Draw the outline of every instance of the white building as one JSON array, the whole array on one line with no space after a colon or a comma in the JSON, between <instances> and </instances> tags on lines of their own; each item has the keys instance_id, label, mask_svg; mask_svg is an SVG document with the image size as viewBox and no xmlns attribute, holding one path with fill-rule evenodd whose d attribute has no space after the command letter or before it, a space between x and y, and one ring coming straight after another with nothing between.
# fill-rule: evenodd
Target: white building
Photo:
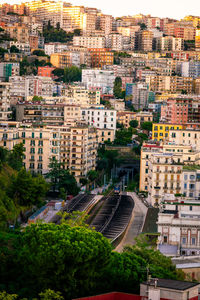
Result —
<instances>
[{"instance_id":1,"label":"white building","mask_svg":"<svg viewBox=\"0 0 200 300\"><path fill-rule=\"evenodd\" d=\"M107 48L111 48L112 50L119 51L123 49L123 36L121 34L117 33L115 34L109 34L106 38L106 46Z\"/></svg>"},{"instance_id":2,"label":"white building","mask_svg":"<svg viewBox=\"0 0 200 300\"><path fill-rule=\"evenodd\" d=\"M36 76L13 76L9 78L9 82L11 83L11 87L10 91L11 97L17 97L15 98L21 97L26 98L30 96L40 96L45 97L45 96L49 97L53 95L53 91L54 83L52 79L53 78L48 77Z\"/></svg>"},{"instance_id":3,"label":"white building","mask_svg":"<svg viewBox=\"0 0 200 300\"><path fill-rule=\"evenodd\" d=\"M114 73L113 71L92 69L83 69L82 72L82 81L87 89L96 88L96 89L100 89L103 94L112 94L113 92L114 82L115 78Z\"/></svg>"},{"instance_id":4,"label":"white building","mask_svg":"<svg viewBox=\"0 0 200 300\"><path fill-rule=\"evenodd\" d=\"M158 248L163 254L171 256L188 255L200 255L200 201L193 201L186 198L173 198L175 199L164 200L162 204L161 210L158 216L158 220L157 224L160 235L158 238Z\"/></svg>"},{"instance_id":5,"label":"white building","mask_svg":"<svg viewBox=\"0 0 200 300\"><path fill-rule=\"evenodd\" d=\"M105 48L105 37L101 36L91 36L87 35L89 36L74 36L73 39L73 45L75 46L79 46L89 48Z\"/></svg>"},{"instance_id":6,"label":"white building","mask_svg":"<svg viewBox=\"0 0 200 300\"><path fill-rule=\"evenodd\" d=\"M45 54L50 56L51 54L56 53L60 53L64 52L68 50L68 46L67 44L55 43L47 43L49 44L45 44L44 47Z\"/></svg>"},{"instance_id":7,"label":"white building","mask_svg":"<svg viewBox=\"0 0 200 300\"><path fill-rule=\"evenodd\" d=\"M111 129L115 131L116 129L116 111L114 110L105 109L104 107L98 106L100 107L83 108L81 109L82 113L82 119L88 123L86 124L93 126L97 128L104 129Z\"/></svg>"},{"instance_id":8,"label":"white building","mask_svg":"<svg viewBox=\"0 0 200 300\"><path fill-rule=\"evenodd\" d=\"M10 83L4 82L0 82L0 120L5 121L9 119L10 119L11 115L11 111L10 104L11 101L10 96Z\"/></svg>"},{"instance_id":9,"label":"white building","mask_svg":"<svg viewBox=\"0 0 200 300\"><path fill-rule=\"evenodd\" d=\"M14 41L10 41L10 48L11 46L15 46L20 50L18 51L22 52L26 55L30 55L30 47L29 43L21 43L16 41L16 42Z\"/></svg>"}]
</instances>

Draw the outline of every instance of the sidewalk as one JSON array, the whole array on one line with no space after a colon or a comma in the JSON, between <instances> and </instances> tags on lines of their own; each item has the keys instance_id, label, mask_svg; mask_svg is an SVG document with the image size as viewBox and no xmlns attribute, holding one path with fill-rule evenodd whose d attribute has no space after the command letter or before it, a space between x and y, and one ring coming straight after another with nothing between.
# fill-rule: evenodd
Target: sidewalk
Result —
<instances>
[{"instance_id":1,"label":"sidewalk","mask_svg":"<svg viewBox=\"0 0 200 300\"><path fill-rule=\"evenodd\" d=\"M134 192L127 192L126 194L132 197L134 201L134 207L129 225L123 238L119 245L115 248L115 251L120 252L122 252L124 246L127 245L134 245L135 241L134 239L142 232L142 230L146 215L148 209L142 202Z\"/></svg>"}]
</instances>

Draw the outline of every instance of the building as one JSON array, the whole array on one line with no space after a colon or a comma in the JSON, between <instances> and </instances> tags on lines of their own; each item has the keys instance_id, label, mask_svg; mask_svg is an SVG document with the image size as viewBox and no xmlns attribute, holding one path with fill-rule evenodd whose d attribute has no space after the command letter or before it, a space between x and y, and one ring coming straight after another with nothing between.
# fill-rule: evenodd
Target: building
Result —
<instances>
[{"instance_id":1,"label":"building","mask_svg":"<svg viewBox=\"0 0 200 300\"><path fill-rule=\"evenodd\" d=\"M82 120L86 121L87 124L94 127L102 129L112 129L115 133L116 127L116 111L114 110L105 109L104 107L98 106L100 107L83 108L81 109L82 113Z\"/></svg>"},{"instance_id":2,"label":"building","mask_svg":"<svg viewBox=\"0 0 200 300\"><path fill-rule=\"evenodd\" d=\"M184 281L180 281L168 279L150 279L150 280L144 283L140 284L140 296L144 299L163 300L161 299L169 300L173 299L174 300L182 300L186 299L191 300L198 300L198 295L199 283L196 283Z\"/></svg>"},{"instance_id":3,"label":"building","mask_svg":"<svg viewBox=\"0 0 200 300\"><path fill-rule=\"evenodd\" d=\"M68 85L68 86L63 88L62 91L62 95L67 97L70 101L71 99L71 103L78 105L82 107L86 107L100 105L100 92L99 90L91 89L87 89L83 86L79 85ZM66 100L65 101L67 104Z\"/></svg>"},{"instance_id":4,"label":"building","mask_svg":"<svg viewBox=\"0 0 200 300\"><path fill-rule=\"evenodd\" d=\"M191 200L187 198L179 198L180 199L176 198L167 200L163 199L160 212L158 216L158 220L157 224L160 235L158 239L158 248L162 253L166 255L183 256L190 256L199 255L200 251L199 243L200 231L199 223L200 209L200 202ZM190 183L187 181L188 185Z\"/></svg>"},{"instance_id":5,"label":"building","mask_svg":"<svg viewBox=\"0 0 200 300\"><path fill-rule=\"evenodd\" d=\"M185 124L190 123L194 124L200 122L200 106L199 97L189 96L180 95L180 96L168 98L166 102L161 106L161 120L168 124Z\"/></svg>"},{"instance_id":6,"label":"building","mask_svg":"<svg viewBox=\"0 0 200 300\"><path fill-rule=\"evenodd\" d=\"M0 79L3 80L8 81L9 79L9 77L14 76L18 76L19 74L20 69L20 65L19 63L9 62L0 62Z\"/></svg>"},{"instance_id":7,"label":"building","mask_svg":"<svg viewBox=\"0 0 200 300\"><path fill-rule=\"evenodd\" d=\"M152 91L159 92L163 92L167 91L171 93L175 93L179 92L180 94L183 90L186 94L192 94L192 93L194 89L194 83L193 78L189 77L169 76L162 76L158 75L156 76L146 76L146 82L149 86L149 89Z\"/></svg>"},{"instance_id":8,"label":"building","mask_svg":"<svg viewBox=\"0 0 200 300\"><path fill-rule=\"evenodd\" d=\"M183 128L183 126L179 124L172 124L158 123L154 123L152 127L152 140L159 141L164 141L169 138L170 130L182 130Z\"/></svg>"},{"instance_id":9,"label":"building","mask_svg":"<svg viewBox=\"0 0 200 300\"><path fill-rule=\"evenodd\" d=\"M5 121L10 119L12 114L11 107L11 96L10 92L11 84L6 82L0 82L0 119L1 121Z\"/></svg>"},{"instance_id":10,"label":"building","mask_svg":"<svg viewBox=\"0 0 200 300\"><path fill-rule=\"evenodd\" d=\"M87 35L89 36L74 36L73 39L73 45L76 46L90 48L105 48L105 37L101 36L91 36Z\"/></svg>"},{"instance_id":11,"label":"building","mask_svg":"<svg viewBox=\"0 0 200 300\"><path fill-rule=\"evenodd\" d=\"M25 43L25 44L29 43L29 30L28 26L25 25L27 24L20 24L16 23L14 24L10 24L7 26L5 28L6 33L10 35L10 37L20 43Z\"/></svg>"},{"instance_id":12,"label":"building","mask_svg":"<svg viewBox=\"0 0 200 300\"><path fill-rule=\"evenodd\" d=\"M142 110L146 108L148 108L149 96L149 91L148 84L146 83L141 82L133 84L132 89L132 103L133 107L137 110Z\"/></svg>"},{"instance_id":13,"label":"building","mask_svg":"<svg viewBox=\"0 0 200 300\"><path fill-rule=\"evenodd\" d=\"M193 61L191 60L187 62L182 62L181 65L181 76L186 77L191 77L195 79L199 77L200 77L200 62L198 61Z\"/></svg>"},{"instance_id":14,"label":"building","mask_svg":"<svg viewBox=\"0 0 200 300\"><path fill-rule=\"evenodd\" d=\"M25 55L30 55L31 51L30 53L30 46L29 42L25 43L17 41L10 41L10 47L13 46L17 47L19 50L21 52Z\"/></svg>"},{"instance_id":15,"label":"building","mask_svg":"<svg viewBox=\"0 0 200 300\"><path fill-rule=\"evenodd\" d=\"M115 77L113 71L104 70L90 69L83 69L82 72L82 82L87 89L98 89L100 90L102 94L112 94L113 92L114 83Z\"/></svg>"},{"instance_id":16,"label":"building","mask_svg":"<svg viewBox=\"0 0 200 300\"><path fill-rule=\"evenodd\" d=\"M144 51L152 51L153 47L153 35L152 31L145 30L141 30L141 31L136 32L136 38L135 45L137 50Z\"/></svg>"},{"instance_id":17,"label":"building","mask_svg":"<svg viewBox=\"0 0 200 300\"><path fill-rule=\"evenodd\" d=\"M47 77L55 78L54 77L54 75L52 73L54 69L55 71L55 68L53 67L46 66L42 67L38 67L38 76Z\"/></svg>"},{"instance_id":18,"label":"building","mask_svg":"<svg viewBox=\"0 0 200 300\"><path fill-rule=\"evenodd\" d=\"M115 138L115 130L108 129L104 128L103 129L97 128L98 144L103 144L106 142L104 141L113 142Z\"/></svg>"},{"instance_id":19,"label":"building","mask_svg":"<svg viewBox=\"0 0 200 300\"><path fill-rule=\"evenodd\" d=\"M53 96L53 89L54 83L52 79L53 78L48 77L36 76L28 75L30 76L12 76L8 79L11 84L11 88L10 93L11 93L11 97L19 97L26 98L30 96L39 96L43 97L48 96Z\"/></svg>"},{"instance_id":20,"label":"building","mask_svg":"<svg viewBox=\"0 0 200 300\"><path fill-rule=\"evenodd\" d=\"M90 47L89 52L91 56L91 67L96 68L101 68L106 65L113 65L114 61L114 53L105 48L91 48Z\"/></svg>"},{"instance_id":21,"label":"building","mask_svg":"<svg viewBox=\"0 0 200 300\"><path fill-rule=\"evenodd\" d=\"M46 55L51 56L51 54L58 53L62 53L67 51L69 47L67 44L60 43L56 42L57 43L45 43L44 47L44 51Z\"/></svg>"}]
</instances>

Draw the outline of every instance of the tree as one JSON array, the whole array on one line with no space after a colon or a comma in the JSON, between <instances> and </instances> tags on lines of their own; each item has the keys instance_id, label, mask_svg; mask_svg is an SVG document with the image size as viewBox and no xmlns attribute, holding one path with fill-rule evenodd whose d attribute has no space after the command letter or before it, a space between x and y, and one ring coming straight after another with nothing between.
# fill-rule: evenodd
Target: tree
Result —
<instances>
[{"instance_id":1,"label":"tree","mask_svg":"<svg viewBox=\"0 0 200 300\"><path fill-rule=\"evenodd\" d=\"M46 193L48 189L48 185L42 176L38 174L37 176L33 177L29 171L28 173L25 169L21 169L17 174L12 176L11 185L9 189L9 196L14 198L16 203L21 206L25 206L40 205L42 202L42 200Z\"/></svg>"},{"instance_id":2,"label":"tree","mask_svg":"<svg viewBox=\"0 0 200 300\"><path fill-rule=\"evenodd\" d=\"M128 144L132 143L132 128L129 129L131 130L125 129L127 128L123 128L121 129L116 131L116 135L115 137L114 144L117 145L126 146Z\"/></svg>"},{"instance_id":3,"label":"tree","mask_svg":"<svg viewBox=\"0 0 200 300\"><path fill-rule=\"evenodd\" d=\"M138 126L138 121L136 120L131 120L129 124L132 128L137 128Z\"/></svg>"},{"instance_id":4,"label":"tree","mask_svg":"<svg viewBox=\"0 0 200 300\"><path fill-rule=\"evenodd\" d=\"M41 56L46 56L45 52L42 50L34 50L32 53L32 55Z\"/></svg>"},{"instance_id":5,"label":"tree","mask_svg":"<svg viewBox=\"0 0 200 300\"><path fill-rule=\"evenodd\" d=\"M49 169L50 169L46 177L50 179L52 188L53 188L54 193L56 191L61 191L59 190L64 189L65 193L72 195L76 195L79 191L79 189L77 185L77 183L73 175L69 173L69 170L65 170L63 167L63 164L59 162L56 160L51 160L49 165Z\"/></svg>"},{"instance_id":6,"label":"tree","mask_svg":"<svg viewBox=\"0 0 200 300\"><path fill-rule=\"evenodd\" d=\"M52 289L60 291L66 299L71 299L80 296L88 294L98 281L105 267L109 263L111 252L111 246L107 239L97 232L85 227L74 227L64 224L58 225L53 224L34 224L26 227L24 231L19 237L19 246L17 258L19 274L18 280L23 288L24 296L36 296L41 290Z\"/></svg>"},{"instance_id":7,"label":"tree","mask_svg":"<svg viewBox=\"0 0 200 300\"><path fill-rule=\"evenodd\" d=\"M4 291L2 292L0 292L0 300L14 300L18 298L19 297L15 294L9 294Z\"/></svg>"},{"instance_id":8,"label":"tree","mask_svg":"<svg viewBox=\"0 0 200 300\"><path fill-rule=\"evenodd\" d=\"M141 122L141 127L143 130L152 131L152 122L143 122L142 124Z\"/></svg>"},{"instance_id":9,"label":"tree","mask_svg":"<svg viewBox=\"0 0 200 300\"><path fill-rule=\"evenodd\" d=\"M117 98L121 98L122 94L122 81L120 77L116 77L115 79L113 91L115 97Z\"/></svg>"},{"instance_id":10,"label":"tree","mask_svg":"<svg viewBox=\"0 0 200 300\"><path fill-rule=\"evenodd\" d=\"M64 71L64 82L68 83L76 81L81 81L81 78L82 70L76 66L70 66L72 67L65 68Z\"/></svg>"},{"instance_id":11,"label":"tree","mask_svg":"<svg viewBox=\"0 0 200 300\"><path fill-rule=\"evenodd\" d=\"M90 170L87 174L88 179L91 181L93 181L98 178L98 172L94 170Z\"/></svg>"},{"instance_id":12,"label":"tree","mask_svg":"<svg viewBox=\"0 0 200 300\"><path fill-rule=\"evenodd\" d=\"M33 96L32 101L35 102L39 102L43 100L43 97L41 96L35 96L37 95Z\"/></svg>"},{"instance_id":13,"label":"tree","mask_svg":"<svg viewBox=\"0 0 200 300\"><path fill-rule=\"evenodd\" d=\"M139 25L141 30L145 30L147 27L145 23L138 23L138 25Z\"/></svg>"},{"instance_id":14,"label":"tree","mask_svg":"<svg viewBox=\"0 0 200 300\"><path fill-rule=\"evenodd\" d=\"M24 147L22 143L18 143L20 144L16 144L11 151L9 151L8 157L7 161L9 165L10 166L15 170L19 171L23 166Z\"/></svg>"},{"instance_id":15,"label":"tree","mask_svg":"<svg viewBox=\"0 0 200 300\"><path fill-rule=\"evenodd\" d=\"M1 47L0 48L0 57L3 57L5 53L7 53L9 51Z\"/></svg>"},{"instance_id":16,"label":"tree","mask_svg":"<svg viewBox=\"0 0 200 300\"><path fill-rule=\"evenodd\" d=\"M64 300L64 297L62 296L60 292L56 292L50 289L48 289L43 292L39 294L41 300Z\"/></svg>"},{"instance_id":17,"label":"tree","mask_svg":"<svg viewBox=\"0 0 200 300\"><path fill-rule=\"evenodd\" d=\"M10 53L18 53L21 51L14 45L13 44L10 48Z\"/></svg>"}]
</instances>

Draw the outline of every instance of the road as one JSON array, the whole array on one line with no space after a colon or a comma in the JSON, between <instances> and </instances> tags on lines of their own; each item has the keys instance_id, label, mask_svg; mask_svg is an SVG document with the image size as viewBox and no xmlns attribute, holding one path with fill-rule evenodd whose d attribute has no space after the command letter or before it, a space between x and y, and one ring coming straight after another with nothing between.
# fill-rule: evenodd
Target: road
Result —
<instances>
[{"instance_id":1,"label":"road","mask_svg":"<svg viewBox=\"0 0 200 300\"><path fill-rule=\"evenodd\" d=\"M135 204L131 218L129 225L123 238L119 245L115 248L115 251L120 252L122 251L124 246L127 245L134 245L135 241L134 239L141 233L144 222L146 216L147 210L147 208L138 197L135 192L127 192L126 194L131 196L133 199Z\"/></svg>"}]
</instances>

